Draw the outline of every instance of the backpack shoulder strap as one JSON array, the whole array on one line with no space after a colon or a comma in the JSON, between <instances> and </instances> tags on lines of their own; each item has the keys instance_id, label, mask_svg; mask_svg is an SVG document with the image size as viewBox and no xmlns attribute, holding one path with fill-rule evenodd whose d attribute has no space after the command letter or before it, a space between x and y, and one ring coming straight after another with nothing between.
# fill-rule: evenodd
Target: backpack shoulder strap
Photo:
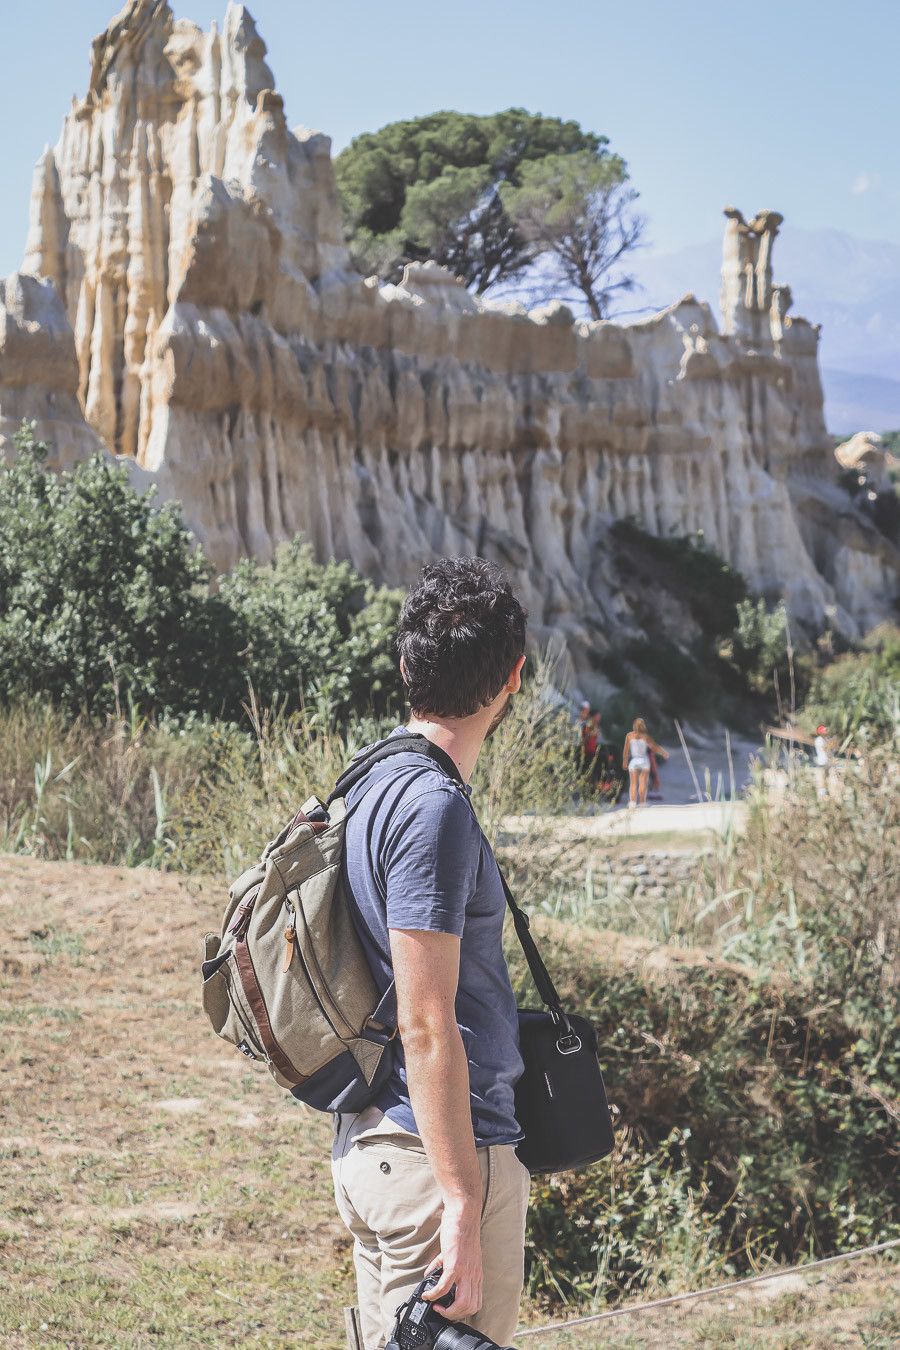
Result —
<instances>
[{"instance_id":1,"label":"backpack shoulder strap","mask_svg":"<svg viewBox=\"0 0 900 1350\"><path fill-rule=\"evenodd\" d=\"M463 781L455 764L450 756L419 733L405 732L395 734L377 743L372 747L358 754L338 779L327 801L327 807L338 797L344 797L351 788L365 777L373 766L397 754L404 753L416 753L430 759L448 775L461 785Z\"/></svg>"}]
</instances>

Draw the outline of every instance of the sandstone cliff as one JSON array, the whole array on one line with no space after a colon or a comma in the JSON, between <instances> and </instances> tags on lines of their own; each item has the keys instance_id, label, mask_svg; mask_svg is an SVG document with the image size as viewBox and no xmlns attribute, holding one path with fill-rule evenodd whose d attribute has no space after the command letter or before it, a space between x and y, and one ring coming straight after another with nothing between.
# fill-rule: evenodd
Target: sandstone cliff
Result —
<instances>
[{"instance_id":1,"label":"sandstone cliff","mask_svg":"<svg viewBox=\"0 0 900 1350\"><path fill-rule=\"evenodd\" d=\"M381 580L406 583L429 554L477 551L505 563L526 600L536 632L563 634L582 669L629 616L627 600L608 575L605 541L611 520L632 515L648 532L685 534L699 530L760 592L785 595L798 620L856 633L885 616L898 590L897 554L836 488L817 365L818 329L789 315L790 291L772 283L772 248L781 217L766 211L749 223L729 207L723 263L723 332L708 307L691 296L638 324L582 323L560 304L532 312L478 301L431 263L407 269L401 286L380 288L349 269L327 137L288 127L261 39L246 8L230 3L221 32L174 19L166 0L132 0L93 45L90 88L67 115L60 140L36 168L24 276L6 281L7 325L0 333L0 433L26 412L41 417L73 454L97 440L152 474L165 495L177 497L216 565L225 568L245 552L266 558L278 542L302 530L323 557L334 553Z\"/></svg>"}]
</instances>

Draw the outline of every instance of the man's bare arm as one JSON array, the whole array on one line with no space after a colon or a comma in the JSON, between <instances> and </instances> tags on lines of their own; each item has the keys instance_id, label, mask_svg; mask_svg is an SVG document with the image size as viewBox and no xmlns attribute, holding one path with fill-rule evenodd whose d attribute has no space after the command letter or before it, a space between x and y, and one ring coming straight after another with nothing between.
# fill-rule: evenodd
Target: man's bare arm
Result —
<instances>
[{"instance_id":1,"label":"man's bare arm","mask_svg":"<svg viewBox=\"0 0 900 1350\"><path fill-rule=\"evenodd\" d=\"M459 972L460 942L453 934L391 929L390 934L391 957L397 994L399 1031L405 1057L410 1100L422 1141L443 1199L439 1261L444 1275L428 1297L439 1299L456 1286L455 1302L442 1313L456 1320L478 1312L482 1304L483 1270L480 1234L482 1184L471 1119L468 1063L454 1012Z\"/></svg>"}]
</instances>

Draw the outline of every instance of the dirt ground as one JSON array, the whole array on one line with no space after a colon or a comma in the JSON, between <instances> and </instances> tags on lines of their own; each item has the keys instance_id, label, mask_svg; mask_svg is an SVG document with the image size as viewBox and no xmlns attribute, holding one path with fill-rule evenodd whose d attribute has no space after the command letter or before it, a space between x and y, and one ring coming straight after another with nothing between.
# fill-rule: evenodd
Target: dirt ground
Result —
<instances>
[{"instance_id":1,"label":"dirt ground","mask_svg":"<svg viewBox=\"0 0 900 1350\"><path fill-rule=\"evenodd\" d=\"M0 857L0 1155L0 1345L21 1350L99 1346L127 1350L149 1347L319 1347L336 1350L343 1345L340 1308L351 1299L349 1246L332 1210L327 1162L328 1121L296 1105L261 1072L213 1036L199 1008L200 938L218 923L223 897L214 886L150 871L50 863ZM849 1344L879 1350L900 1344L895 1264L884 1260L836 1266L764 1297L760 1294L622 1318L561 1336L527 1337L522 1347L629 1346L816 1347Z\"/></svg>"}]
</instances>

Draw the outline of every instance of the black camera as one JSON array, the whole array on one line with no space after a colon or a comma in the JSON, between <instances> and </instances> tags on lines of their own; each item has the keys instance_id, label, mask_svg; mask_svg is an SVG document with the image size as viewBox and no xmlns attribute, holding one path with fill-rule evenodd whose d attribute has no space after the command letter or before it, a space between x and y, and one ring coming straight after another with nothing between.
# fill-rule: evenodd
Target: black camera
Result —
<instances>
[{"instance_id":1,"label":"black camera","mask_svg":"<svg viewBox=\"0 0 900 1350\"><path fill-rule=\"evenodd\" d=\"M449 1321L436 1310L435 1305L422 1297L424 1292L436 1284L441 1273L438 1269L421 1282L408 1301L399 1308L391 1338L385 1346L385 1350L515 1350L515 1347L498 1347L496 1343L461 1323ZM447 1307L454 1300L452 1292L438 1302Z\"/></svg>"}]
</instances>

